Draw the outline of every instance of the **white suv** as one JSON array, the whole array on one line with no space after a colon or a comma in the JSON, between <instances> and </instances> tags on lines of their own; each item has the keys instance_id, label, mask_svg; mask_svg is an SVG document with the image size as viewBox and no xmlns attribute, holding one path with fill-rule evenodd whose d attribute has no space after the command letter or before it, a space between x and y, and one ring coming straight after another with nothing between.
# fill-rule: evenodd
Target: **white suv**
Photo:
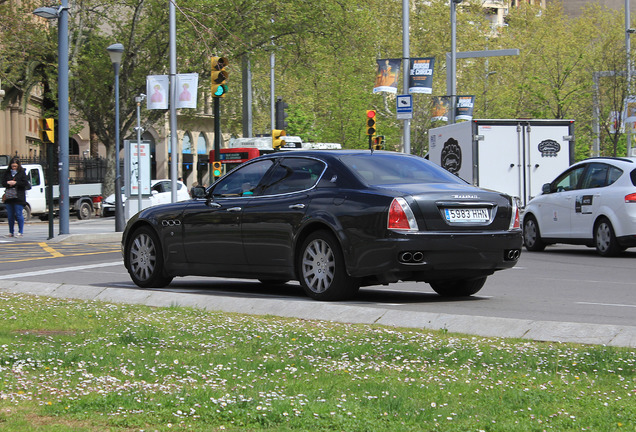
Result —
<instances>
[{"instance_id":1,"label":"white suv","mask_svg":"<svg viewBox=\"0 0 636 432\"><path fill-rule=\"evenodd\" d=\"M172 181L169 179L158 179L156 180L151 180L151 188L150 205L152 206L171 202L172 192ZM112 194L102 201L102 216L106 217L115 214L115 194ZM177 181L177 201L183 201L188 200L191 198L185 184L181 181ZM122 187L122 202L126 202L126 197L123 192L125 187ZM137 194L132 196L136 198Z\"/></svg>"},{"instance_id":2,"label":"white suv","mask_svg":"<svg viewBox=\"0 0 636 432\"><path fill-rule=\"evenodd\" d=\"M627 248L636 246L636 158L599 158L588 159L573 165L551 182L544 185L542 194L531 200L525 210L522 227L525 247L530 251L540 251L550 244L559 243L580 244L594 247L601 256L616 256Z\"/></svg>"}]
</instances>

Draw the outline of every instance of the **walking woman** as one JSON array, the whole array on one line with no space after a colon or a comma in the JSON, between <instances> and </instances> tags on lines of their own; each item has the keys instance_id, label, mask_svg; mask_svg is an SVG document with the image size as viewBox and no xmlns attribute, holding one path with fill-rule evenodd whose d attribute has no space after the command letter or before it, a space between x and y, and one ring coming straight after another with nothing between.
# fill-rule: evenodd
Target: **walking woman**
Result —
<instances>
[{"instance_id":1,"label":"walking woman","mask_svg":"<svg viewBox=\"0 0 636 432\"><path fill-rule=\"evenodd\" d=\"M10 162L9 167L6 171L2 180L2 184L6 189L3 197L6 207L8 217L9 229L9 237L14 237L14 226L17 218L19 232L15 236L19 237L23 237L24 222L23 211L26 204L26 190L30 189L30 183L25 172L18 158L14 157Z\"/></svg>"}]
</instances>

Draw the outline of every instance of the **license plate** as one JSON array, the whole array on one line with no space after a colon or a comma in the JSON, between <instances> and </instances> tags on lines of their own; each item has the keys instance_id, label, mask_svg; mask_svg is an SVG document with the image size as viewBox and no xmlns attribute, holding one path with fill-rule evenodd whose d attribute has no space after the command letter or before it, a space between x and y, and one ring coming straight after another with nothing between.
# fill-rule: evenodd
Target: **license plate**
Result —
<instances>
[{"instance_id":1,"label":"license plate","mask_svg":"<svg viewBox=\"0 0 636 432\"><path fill-rule=\"evenodd\" d=\"M447 221L453 223L471 223L488 222L490 219L489 210L485 208L447 208L444 210L445 216Z\"/></svg>"}]
</instances>

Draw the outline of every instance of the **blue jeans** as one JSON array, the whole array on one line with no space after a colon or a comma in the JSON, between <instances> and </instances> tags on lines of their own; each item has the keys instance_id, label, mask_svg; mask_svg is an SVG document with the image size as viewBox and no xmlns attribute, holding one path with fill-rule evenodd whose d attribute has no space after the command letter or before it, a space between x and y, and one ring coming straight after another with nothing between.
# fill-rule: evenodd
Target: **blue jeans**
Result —
<instances>
[{"instance_id":1,"label":"blue jeans","mask_svg":"<svg viewBox=\"0 0 636 432\"><path fill-rule=\"evenodd\" d=\"M14 234L14 228L15 220L17 219L19 231L20 234L23 234L24 223L24 219L23 212L24 207L22 204L12 203L5 203L6 208L8 217L9 231L12 234Z\"/></svg>"}]
</instances>

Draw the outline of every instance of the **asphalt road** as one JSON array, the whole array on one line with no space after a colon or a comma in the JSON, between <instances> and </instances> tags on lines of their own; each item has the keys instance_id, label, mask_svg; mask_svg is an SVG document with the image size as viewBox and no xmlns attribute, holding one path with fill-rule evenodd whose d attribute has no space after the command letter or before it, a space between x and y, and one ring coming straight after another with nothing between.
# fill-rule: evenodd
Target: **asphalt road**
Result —
<instances>
[{"instance_id":1,"label":"asphalt road","mask_svg":"<svg viewBox=\"0 0 636 432\"><path fill-rule=\"evenodd\" d=\"M423 283L401 283L361 289L355 300L347 302L320 303L307 299L297 283L266 287L256 281L188 277L175 279L169 288L158 290L141 290L135 287L122 264L113 218L71 222L71 235L47 240L48 226L40 223L28 225L24 239L0 239L0 289L43 294L162 305L165 301L199 307L249 313L267 313L288 316L354 322L372 322L407 327L440 328L479 335L523 337L535 339L636 346L636 280L634 270L636 249L616 258L601 258L592 249L576 246L554 246L539 254L524 251L517 267L491 276L483 289L474 297L444 300Z\"/></svg>"}]
</instances>

